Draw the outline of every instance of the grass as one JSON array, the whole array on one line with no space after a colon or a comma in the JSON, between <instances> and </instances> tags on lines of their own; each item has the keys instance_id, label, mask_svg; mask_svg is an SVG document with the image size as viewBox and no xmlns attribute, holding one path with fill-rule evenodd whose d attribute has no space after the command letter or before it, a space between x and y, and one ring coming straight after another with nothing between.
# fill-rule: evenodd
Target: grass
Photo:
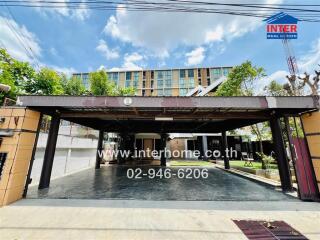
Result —
<instances>
[{"instance_id":1,"label":"grass","mask_svg":"<svg viewBox=\"0 0 320 240\"><path fill-rule=\"evenodd\" d=\"M182 160L178 160L180 161L172 160L174 161L170 161L170 166L208 166L212 165L212 163L204 161L198 160L192 161Z\"/></svg>"},{"instance_id":2,"label":"grass","mask_svg":"<svg viewBox=\"0 0 320 240\"><path fill-rule=\"evenodd\" d=\"M241 167L245 167L253 169L262 169L262 163L260 162L252 162L252 165L254 166L245 166L244 163L246 162L242 161L232 161L234 160L230 161L230 165L231 167L236 166ZM270 164L269 167L269 169L278 169L277 165L275 164Z\"/></svg>"}]
</instances>

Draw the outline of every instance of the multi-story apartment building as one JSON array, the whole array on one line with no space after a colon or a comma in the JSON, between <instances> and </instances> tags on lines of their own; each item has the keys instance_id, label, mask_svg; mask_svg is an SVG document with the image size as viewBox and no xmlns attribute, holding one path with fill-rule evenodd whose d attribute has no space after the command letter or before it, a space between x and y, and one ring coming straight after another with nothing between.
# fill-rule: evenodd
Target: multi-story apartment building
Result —
<instances>
[{"instance_id":1,"label":"multi-story apartment building","mask_svg":"<svg viewBox=\"0 0 320 240\"><path fill-rule=\"evenodd\" d=\"M151 70L127 71L107 71L108 77L109 80L114 82L118 87L134 87L136 90L136 95L141 96L184 96L191 90L200 85L204 87L211 85L215 81L224 76L227 76L232 67L211 67L209 68L187 68L173 69ZM81 78L86 88L89 89L90 85L89 80L89 73L76 73L72 75Z\"/></svg>"}]
</instances>

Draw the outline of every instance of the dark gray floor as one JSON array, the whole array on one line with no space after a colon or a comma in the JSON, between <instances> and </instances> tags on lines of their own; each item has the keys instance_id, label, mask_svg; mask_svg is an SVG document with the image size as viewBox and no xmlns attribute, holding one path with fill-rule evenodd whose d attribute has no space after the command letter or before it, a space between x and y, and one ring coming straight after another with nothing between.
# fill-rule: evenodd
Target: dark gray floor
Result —
<instances>
[{"instance_id":1,"label":"dark gray floor","mask_svg":"<svg viewBox=\"0 0 320 240\"><path fill-rule=\"evenodd\" d=\"M126 175L127 167L104 167L98 170L91 169L51 181L50 189L39 190L35 187L29 187L27 198L76 199L124 199L147 200L174 200L187 201L191 200L214 201L299 201L295 198L291 197L273 189L215 168L209 168L209 177L206 179L179 179L177 176L170 179L151 179L144 177L141 179L128 179ZM173 174L179 168L171 168ZM144 171L148 171L146 167Z\"/></svg>"}]
</instances>

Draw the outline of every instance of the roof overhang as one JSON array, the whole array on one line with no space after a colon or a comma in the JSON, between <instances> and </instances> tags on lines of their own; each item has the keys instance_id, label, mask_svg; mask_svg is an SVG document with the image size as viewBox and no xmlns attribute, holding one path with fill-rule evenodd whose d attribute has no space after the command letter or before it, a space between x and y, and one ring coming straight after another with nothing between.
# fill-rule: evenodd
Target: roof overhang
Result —
<instances>
[{"instance_id":1,"label":"roof overhang","mask_svg":"<svg viewBox=\"0 0 320 240\"><path fill-rule=\"evenodd\" d=\"M306 112L319 110L319 99L315 97L200 97L109 97L101 96L97 97L89 96L20 96L18 100L20 105L36 110L48 115L59 114L62 119L66 120L97 129L105 130L111 132L119 132L123 131L132 132L165 132L202 133L219 132L223 130L228 130L268 120L273 114L284 115L297 115ZM155 119L164 118L164 117L173 121L156 121Z\"/></svg>"}]
</instances>

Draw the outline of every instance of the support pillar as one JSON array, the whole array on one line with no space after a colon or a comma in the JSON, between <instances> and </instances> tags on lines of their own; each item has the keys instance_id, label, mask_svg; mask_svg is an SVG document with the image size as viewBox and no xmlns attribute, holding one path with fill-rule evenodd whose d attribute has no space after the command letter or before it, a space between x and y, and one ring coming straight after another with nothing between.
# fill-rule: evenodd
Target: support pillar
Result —
<instances>
[{"instance_id":1,"label":"support pillar","mask_svg":"<svg viewBox=\"0 0 320 240\"><path fill-rule=\"evenodd\" d=\"M162 150L160 158L161 166L166 166L166 159L167 161L166 156L166 146L168 135L169 134L164 134L166 133L162 134L161 135L161 150Z\"/></svg>"},{"instance_id":2,"label":"support pillar","mask_svg":"<svg viewBox=\"0 0 320 240\"><path fill-rule=\"evenodd\" d=\"M99 133L98 143L97 147L96 160L95 169L100 169L100 166L103 155L103 143L104 135L104 131L100 130Z\"/></svg>"},{"instance_id":3,"label":"support pillar","mask_svg":"<svg viewBox=\"0 0 320 240\"><path fill-rule=\"evenodd\" d=\"M207 151L208 151L208 147L207 136L202 136L202 148L203 156L203 160L208 160L208 159L206 155Z\"/></svg>"},{"instance_id":4,"label":"support pillar","mask_svg":"<svg viewBox=\"0 0 320 240\"><path fill-rule=\"evenodd\" d=\"M270 124L273 140L274 150L276 158L278 165L279 173L281 182L282 190L285 191L292 191L293 188L290 174L290 170L288 160L286 155L286 151L283 138L282 131L280 123L280 119L276 117L272 117L270 120Z\"/></svg>"},{"instance_id":5,"label":"support pillar","mask_svg":"<svg viewBox=\"0 0 320 240\"><path fill-rule=\"evenodd\" d=\"M228 144L227 138L226 131L224 131L220 134L222 134L222 144L221 155L223 155L224 161L224 165L225 169L230 169L229 156L227 154Z\"/></svg>"},{"instance_id":6,"label":"support pillar","mask_svg":"<svg viewBox=\"0 0 320 240\"><path fill-rule=\"evenodd\" d=\"M200 153L198 158L199 160L203 159L203 155L204 155L203 151L203 147L202 144L203 146L202 138L201 136L197 136L196 145L197 143L197 149L199 152Z\"/></svg>"},{"instance_id":7,"label":"support pillar","mask_svg":"<svg viewBox=\"0 0 320 240\"><path fill-rule=\"evenodd\" d=\"M125 148L126 143L127 135L126 133L122 133L118 135L120 136L119 141L120 139L119 143L119 147L118 145L119 152L117 157L117 161L119 165L124 164L126 159L125 158L123 154L123 151L127 150Z\"/></svg>"},{"instance_id":8,"label":"support pillar","mask_svg":"<svg viewBox=\"0 0 320 240\"><path fill-rule=\"evenodd\" d=\"M51 121L45 152L44 158L41 175L39 184L38 188L41 189L48 188L50 184L50 181L53 163L56 147L56 145L58 134L60 122L60 116L56 115L53 115Z\"/></svg>"}]
</instances>

